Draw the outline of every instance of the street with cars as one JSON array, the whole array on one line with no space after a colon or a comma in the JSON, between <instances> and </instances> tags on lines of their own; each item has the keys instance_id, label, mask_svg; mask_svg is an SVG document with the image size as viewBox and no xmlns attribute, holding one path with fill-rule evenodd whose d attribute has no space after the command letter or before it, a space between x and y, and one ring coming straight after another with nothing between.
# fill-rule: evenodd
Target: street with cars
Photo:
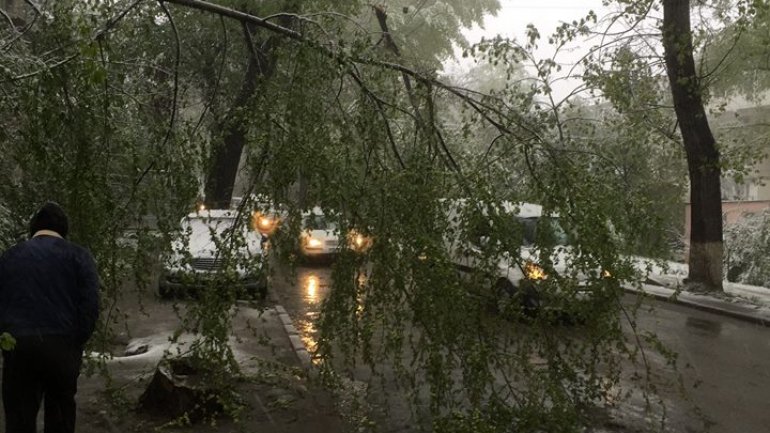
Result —
<instances>
[{"instance_id":1,"label":"street with cars","mask_svg":"<svg viewBox=\"0 0 770 433\"><path fill-rule=\"evenodd\" d=\"M609 412L614 420L608 431L644 431L662 426L665 431L764 432L770 423L770 414L764 409L770 401L770 369L766 360L770 358L769 329L754 313L751 319L726 307L702 308L703 304L690 302L686 293L677 304L658 288L645 285L625 295L623 304L630 307L644 297L636 316L625 321L624 330L629 341L644 341L645 350L641 358L624 364L621 384ZM257 259L258 268L238 263L236 275L251 299L267 297L269 301L282 305L287 311L304 349L312 355L319 339L318 321L332 286L332 263L343 247L363 250L371 246L372 240L353 231L350 239L340 239L338 223L319 208L301 214L297 268L282 263L271 255L270 238L279 228L285 215L277 213L254 213L245 230L241 251ZM187 241L174 246L174 255L162 273L159 288L161 297L169 295L169 287L191 285L189 281L178 280L181 270L193 275L195 283L218 271L222 257L217 248L237 217L230 211L198 211L183 220L182 225ZM564 272L563 268L543 270L529 253L539 222L545 221L551 229L558 229L557 219L551 215L544 219L540 206L526 205L510 209L524 228L522 257L527 261L521 267L515 258L505 256L500 259L494 280L505 287L497 295L510 296L519 288L529 288L532 299L524 298L527 307L540 308L535 290L553 272ZM380 401L391 410L381 421L390 425L388 431L411 431L415 424L414 411L405 402L396 386L384 383L388 401ZM470 272L483 265L480 250L489 235L479 229L470 244L447 243L450 256L459 270ZM350 380L365 383L371 379L370 372L362 366L349 371ZM569 254L568 236L560 234L557 254ZM645 336L654 336L672 356L664 357ZM564 326L581 326L572 322ZM645 396L640 390L652 391ZM605 270L600 277L609 277Z\"/></svg>"},{"instance_id":2,"label":"street with cars","mask_svg":"<svg viewBox=\"0 0 770 433\"><path fill-rule=\"evenodd\" d=\"M770 363L770 329L759 324L674 303L647 298L639 310L636 323L638 333L652 332L676 355L676 368L652 350L647 352L652 382L659 396L647 403L640 391L646 384L633 373L644 376L645 365L627 364L622 386L631 392L612 409L615 426L606 427L606 431L653 431L660 426L661 419L665 418L666 432L766 432L770 421L770 413L766 409L770 403ZM272 277L270 288L275 300L284 306L289 313L307 349L312 352L318 338L316 320L321 312L323 301L331 289L332 270L328 265L300 266L292 272L282 270ZM399 417L398 399L393 399L397 406L387 419L392 424L386 431L409 431L413 427L410 410L402 405ZM628 293L623 300L626 305L635 304L638 295ZM366 370L362 368L357 379L366 381ZM629 323L624 329L630 338L633 332Z\"/></svg>"}]
</instances>

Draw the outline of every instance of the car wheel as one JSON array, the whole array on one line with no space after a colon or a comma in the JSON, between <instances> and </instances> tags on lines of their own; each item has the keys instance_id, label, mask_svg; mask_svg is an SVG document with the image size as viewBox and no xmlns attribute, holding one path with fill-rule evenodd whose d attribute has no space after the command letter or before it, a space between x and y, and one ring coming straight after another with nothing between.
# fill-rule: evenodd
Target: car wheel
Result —
<instances>
[{"instance_id":1,"label":"car wheel","mask_svg":"<svg viewBox=\"0 0 770 433\"><path fill-rule=\"evenodd\" d=\"M522 309L527 316L531 317L536 315L540 310L541 304L539 295L535 289L530 287L530 288L522 292L520 300Z\"/></svg>"},{"instance_id":2,"label":"car wheel","mask_svg":"<svg viewBox=\"0 0 770 433\"><path fill-rule=\"evenodd\" d=\"M498 313L504 312L515 292L515 288L509 280L505 279L498 279L495 283L491 292L491 296L488 300L488 308L491 312Z\"/></svg>"},{"instance_id":3,"label":"car wheel","mask_svg":"<svg viewBox=\"0 0 770 433\"><path fill-rule=\"evenodd\" d=\"M534 288L528 288L524 289L515 287L508 279L501 278L495 284L493 291L493 297L490 301L490 306L493 311L497 313L504 312L511 304L511 302L518 302L518 306L526 316L531 317L538 313L540 306L540 302L538 294Z\"/></svg>"}]
</instances>

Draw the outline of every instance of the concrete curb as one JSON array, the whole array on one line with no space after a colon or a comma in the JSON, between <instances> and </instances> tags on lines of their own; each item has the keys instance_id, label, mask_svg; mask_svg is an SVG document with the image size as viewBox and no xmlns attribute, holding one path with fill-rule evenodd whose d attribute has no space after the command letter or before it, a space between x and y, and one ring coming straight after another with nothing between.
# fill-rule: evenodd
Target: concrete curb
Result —
<instances>
[{"instance_id":1,"label":"concrete curb","mask_svg":"<svg viewBox=\"0 0 770 433\"><path fill-rule=\"evenodd\" d=\"M280 304L280 300L277 294L274 290L268 290L268 299L274 304L274 308L277 313L291 344L292 348L300 362L301 366L306 369L310 369L312 366L312 357L302 341L296 328L293 324L293 322L286 309Z\"/></svg>"},{"instance_id":2,"label":"concrete curb","mask_svg":"<svg viewBox=\"0 0 770 433\"><path fill-rule=\"evenodd\" d=\"M718 314L753 323L761 326L770 327L770 312L766 309L761 309L743 304L735 304L711 296L692 293L684 291L677 291L663 286L648 284L642 284L642 288L624 287L627 293L639 294L649 296L662 301L673 303L712 313Z\"/></svg>"},{"instance_id":3,"label":"concrete curb","mask_svg":"<svg viewBox=\"0 0 770 433\"><path fill-rule=\"evenodd\" d=\"M292 347L303 368L308 369L312 367L311 356L301 339L298 332L293 323L291 318L283 306L276 304L274 307L290 341Z\"/></svg>"}]
</instances>

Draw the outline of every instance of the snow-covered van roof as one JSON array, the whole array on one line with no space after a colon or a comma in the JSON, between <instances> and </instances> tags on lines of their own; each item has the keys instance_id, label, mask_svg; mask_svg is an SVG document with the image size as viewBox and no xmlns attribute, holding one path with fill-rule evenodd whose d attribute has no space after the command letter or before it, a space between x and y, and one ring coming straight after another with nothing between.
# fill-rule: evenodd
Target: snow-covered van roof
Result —
<instances>
[{"instance_id":1,"label":"snow-covered van roof","mask_svg":"<svg viewBox=\"0 0 770 433\"><path fill-rule=\"evenodd\" d=\"M503 201L502 204L503 208L506 213L514 214L518 217L523 218L532 218L541 217L543 214L542 206L537 204L522 202ZM455 206L465 206L467 202L467 199L441 199L441 201L446 201L453 204ZM551 214L551 216L559 216L555 214Z\"/></svg>"},{"instance_id":2,"label":"snow-covered van roof","mask_svg":"<svg viewBox=\"0 0 770 433\"><path fill-rule=\"evenodd\" d=\"M524 218L529 218L538 217L542 216L542 206L537 204L527 203L522 202L518 203L511 202L505 201L507 202L503 202L503 207L507 213L515 213L517 217Z\"/></svg>"},{"instance_id":3,"label":"snow-covered van roof","mask_svg":"<svg viewBox=\"0 0 770 433\"><path fill-rule=\"evenodd\" d=\"M238 213L236 210L218 209L208 209L195 212L192 212L187 215L187 218L192 219L222 218L227 218L232 219L236 218Z\"/></svg>"}]
</instances>

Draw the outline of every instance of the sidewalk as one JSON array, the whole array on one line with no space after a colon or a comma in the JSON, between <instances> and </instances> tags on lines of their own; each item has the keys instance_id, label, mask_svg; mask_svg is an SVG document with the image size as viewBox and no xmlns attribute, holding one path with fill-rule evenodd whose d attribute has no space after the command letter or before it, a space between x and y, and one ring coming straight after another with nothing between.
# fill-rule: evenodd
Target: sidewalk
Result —
<instances>
[{"instance_id":1,"label":"sidewalk","mask_svg":"<svg viewBox=\"0 0 770 433\"><path fill-rule=\"evenodd\" d=\"M663 301L671 302L709 312L720 314L761 325L770 327L770 288L742 284L723 281L724 293L696 293L685 290L685 279L688 271L686 265L672 262L666 270L657 266L653 267L656 272L650 273L641 288L626 287L627 292L642 293Z\"/></svg>"},{"instance_id":2,"label":"sidewalk","mask_svg":"<svg viewBox=\"0 0 770 433\"><path fill-rule=\"evenodd\" d=\"M261 310L242 304L235 309L230 344L236 359L245 377L235 385L245 407L237 422L224 418L211 425L205 423L173 429L180 432L225 433L247 431L271 433L343 431L345 425L328 392L305 376L301 358L297 358L296 345L287 333L286 323L281 317L285 313L279 305ZM180 324L171 302L159 302L153 299L141 307L143 312L132 311L117 336L112 358L106 361L110 379L95 375L81 375L78 385L78 431L82 433L145 431L155 429L169 421L138 413L134 408L164 353L184 352L195 338L193 334L183 334L173 343L169 340ZM120 394L106 394L108 381Z\"/></svg>"}]
</instances>

